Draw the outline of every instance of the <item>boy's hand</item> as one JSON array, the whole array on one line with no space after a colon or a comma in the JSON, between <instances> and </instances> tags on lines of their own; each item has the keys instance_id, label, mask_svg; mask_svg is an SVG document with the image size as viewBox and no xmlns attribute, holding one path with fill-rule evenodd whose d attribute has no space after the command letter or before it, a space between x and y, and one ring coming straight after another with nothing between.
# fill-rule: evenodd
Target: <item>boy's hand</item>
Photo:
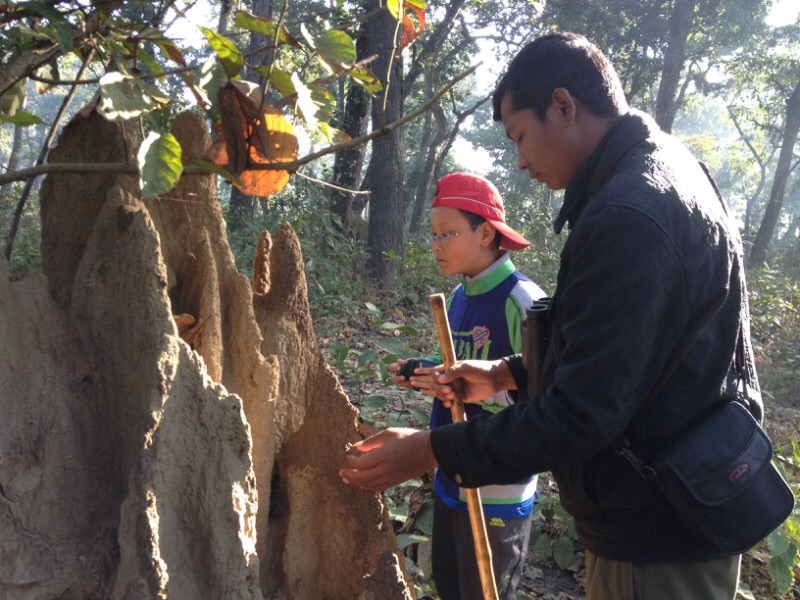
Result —
<instances>
[{"instance_id":1,"label":"boy's hand","mask_svg":"<svg viewBox=\"0 0 800 600\"><path fill-rule=\"evenodd\" d=\"M397 373L391 377L391 381L396 384L411 389L415 390L427 395L435 395L435 383L434 379L437 367L441 372L441 368L436 362L426 359L409 359L405 360L400 360L387 366L387 370L391 373Z\"/></svg>"}]
</instances>

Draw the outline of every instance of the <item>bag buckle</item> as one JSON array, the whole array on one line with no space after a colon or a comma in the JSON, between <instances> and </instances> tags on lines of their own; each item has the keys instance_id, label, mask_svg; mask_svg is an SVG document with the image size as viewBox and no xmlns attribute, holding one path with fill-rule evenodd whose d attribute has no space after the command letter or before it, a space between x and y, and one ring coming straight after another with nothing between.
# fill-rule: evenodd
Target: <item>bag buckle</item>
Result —
<instances>
[{"instance_id":1,"label":"bag buckle","mask_svg":"<svg viewBox=\"0 0 800 600\"><path fill-rule=\"evenodd\" d=\"M654 481L657 477L657 472L649 465L648 465L637 456L630 448L630 442L625 438L621 447L617 449L617 453L626 459L643 479L647 481Z\"/></svg>"}]
</instances>

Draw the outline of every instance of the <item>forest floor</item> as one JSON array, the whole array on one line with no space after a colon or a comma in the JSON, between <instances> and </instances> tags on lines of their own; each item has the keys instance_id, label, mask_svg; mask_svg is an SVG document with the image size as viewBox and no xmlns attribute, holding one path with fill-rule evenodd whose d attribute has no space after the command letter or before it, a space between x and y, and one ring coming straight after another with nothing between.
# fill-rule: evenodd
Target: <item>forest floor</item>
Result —
<instances>
[{"instance_id":1,"label":"forest floor","mask_svg":"<svg viewBox=\"0 0 800 600\"><path fill-rule=\"evenodd\" d=\"M374 353L375 349L393 348L405 344L409 352L403 356L421 355L436 336L432 331L418 332L414 339L395 343L403 334L352 313L345 318L316 320L315 326L323 355L339 377L341 385L352 403L359 408L363 419L377 430L392 426L425 428L431 401L420 394L382 382L380 362L389 352ZM523 578L518 588L517 600L585 600L583 548L575 538L572 559L560 561L564 568L560 567L552 556L543 557L540 550L535 551L533 538ZM786 595L777 595L767 568L770 555L762 543L743 557L741 590L736 600L800 600L800 590L794 589ZM796 440L800 425L800 393L785 389L766 394L765 427L775 442ZM566 525L537 515L534 526L552 537L565 534ZM437 600L432 584L422 573L414 573L413 578L418 587L420 600ZM557 494L557 487L547 474L541 474L539 481L540 495ZM394 488L392 500L399 504L412 502L412 487ZM422 495L430 499L430 487L424 482L420 487L426 487ZM394 317L403 317L399 311L394 310ZM415 328L425 327L415 322ZM415 558L413 549L408 555Z\"/></svg>"}]
</instances>

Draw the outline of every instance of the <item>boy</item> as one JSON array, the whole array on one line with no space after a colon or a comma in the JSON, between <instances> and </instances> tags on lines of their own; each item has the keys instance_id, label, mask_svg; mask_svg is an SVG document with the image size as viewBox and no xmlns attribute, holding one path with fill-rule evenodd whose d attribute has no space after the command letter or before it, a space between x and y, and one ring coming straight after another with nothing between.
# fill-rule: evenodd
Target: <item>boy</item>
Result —
<instances>
[{"instance_id":1,"label":"boy","mask_svg":"<svg viewBox=\"0 0 800 600\"><path fill-rule=\"evenodd\" d=\"M525 316L525 309L544 295L541 289L515 268L506 250L518 250L530 246L528 242L505 223L502 199L494 184L481 177L466 173L454 173L439 179L431 210L431 248L441 271L446 276L461 275L463 279L448 298L448 315L457 359L493 359L522 351L521 321ZM444 600L479 600L483 598L464 491L443 472L436 473L432 546L432 569L439 596ZM523 571L531 526L529 516L533 507L537 478L534 474L512 485L484 487L480 489L498 594L501 599L514 600L516 587ZM401 385L423 389L431 383L430 370L423 368L409 380L397 374L391 380ZM430 422L431 429L452 423L450 410L435 397ZM491 413L478 404L466 404L467 419L480 418ZM485 402L506 407L513 402L507 392L501 392ZM388 366L389 372L398 373L405 361ZM441 356L435 356L428 366L441 364Z\"/></svg>"}]
</instances>

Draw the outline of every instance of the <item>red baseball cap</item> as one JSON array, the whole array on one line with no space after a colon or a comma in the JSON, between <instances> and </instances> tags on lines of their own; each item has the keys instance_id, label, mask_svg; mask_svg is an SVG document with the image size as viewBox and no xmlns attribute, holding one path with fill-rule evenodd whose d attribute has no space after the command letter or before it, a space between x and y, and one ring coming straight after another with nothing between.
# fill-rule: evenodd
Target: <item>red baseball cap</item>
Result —
<instances>
[{"instance_id":1,"label":"red baseball cap","mask_svg":"<svg viewBox=\"0 0 800 600\"><path fill-rule=\"evenodd\" d=\"M481 216L488 222L502 235L500 247L510 250L520 250L529 246L530 242L512 229L505 222L505 213L502 198L496 187L488 180L480 176L467 173L453 173L440 178L437 184L437 191L430 207L445 206L463 210Z\"/></svg>"}]
</instances>

